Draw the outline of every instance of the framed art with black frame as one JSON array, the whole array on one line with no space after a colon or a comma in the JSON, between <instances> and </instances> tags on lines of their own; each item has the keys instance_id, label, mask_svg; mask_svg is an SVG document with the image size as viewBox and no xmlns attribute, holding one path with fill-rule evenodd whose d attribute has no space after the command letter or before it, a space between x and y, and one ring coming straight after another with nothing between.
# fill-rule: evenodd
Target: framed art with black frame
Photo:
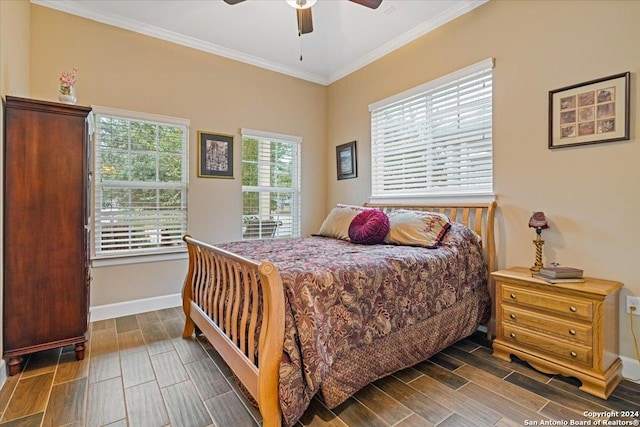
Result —
<instances>
[{"instance_id":1,"label":"framed art with black frame","mask_svg":"<svg viewBox=\"0 0 640 427\"><path fill-rule=\"evenodd\" d=\"M625 140L630 140L630 72L626 72L558 89L549 92L549 137L548 148L552 149Z\"/></svg>"},{"instance_id":2,"label":"framed art with black frame","mask_svg":"<svg viewBox=\"0 0 640 427\"><path fill-rule=\"evenodd\" d=\"M348 143L340 145L336 147L337 175L338 180L353 178L357 177L357 165L356 140Z\"/></svg>"},{"instance_id":3,"label":"framed art with black frame","mask_svg":"<svg viewBox=\"0 0 640 427\"><path fill-rule=\"evenodd\" d=\"M221 178L233 178L233 141L234 137L231 135L212 133L210 132L198 131L198 148L199 158L198 177Z\"/></svg>"}]
</instances>

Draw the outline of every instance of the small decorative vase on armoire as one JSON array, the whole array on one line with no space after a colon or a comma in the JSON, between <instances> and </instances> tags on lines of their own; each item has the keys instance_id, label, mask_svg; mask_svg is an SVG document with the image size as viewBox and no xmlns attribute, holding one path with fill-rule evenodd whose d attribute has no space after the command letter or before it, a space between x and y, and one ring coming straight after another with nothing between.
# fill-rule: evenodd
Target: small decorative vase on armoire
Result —
<instances>
[{"instance_id":1,"label":"small decorative vase on armoire","mask_svg":"<svg viewBox=\"0 0 640 427\"><path fill-rule=\"evenodd\" d=\"M10 376L20 372L24 355L75 344L76 360L83 360L88 329L89 283L88 219L89 175L87 118L91 108L6 96L5 105L4 171L3 312L3 355L8 361Z\"/></svg>"}]
</instances>

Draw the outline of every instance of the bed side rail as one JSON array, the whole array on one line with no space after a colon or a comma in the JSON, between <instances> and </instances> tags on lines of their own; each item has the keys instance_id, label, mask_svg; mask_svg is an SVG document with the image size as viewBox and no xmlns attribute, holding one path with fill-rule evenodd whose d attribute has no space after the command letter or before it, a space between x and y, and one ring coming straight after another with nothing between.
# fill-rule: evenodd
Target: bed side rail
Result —
<instances>
[{"instance_id":1,"label":"bed side rail","mask_svg":"<svg viewBox=\"0 0 640 427\"><path fill-rule=\"evenodd\" d=\"M265 425L280 425L280 411L278 393L278 371L282 355L284 335L284 296L281 277L271 262L256 262L192 238L187 235L182 239L188 244L189 266L183 289L183 308L187 319L183 334L185 338L192 335L196 326L206 337L252 396L258 403Z\"/></svg>"}]
</instances>

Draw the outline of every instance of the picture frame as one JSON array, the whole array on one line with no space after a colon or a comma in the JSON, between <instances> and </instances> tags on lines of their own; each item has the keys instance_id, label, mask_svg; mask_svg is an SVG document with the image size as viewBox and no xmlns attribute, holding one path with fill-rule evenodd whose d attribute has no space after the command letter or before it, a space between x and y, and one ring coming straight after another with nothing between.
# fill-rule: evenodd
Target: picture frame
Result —
<instances>
[{"instance_id":1,"label":"picture frame","mask_svg":"<svg viewBox=\"0 0 640 427\"><path fill-rule=\"evenodd\" d=\"M209 178L233 178L233 145L234 135L216 133L204 131L198 131L198 176Z\"/></svg>"},{"instance_id":2,"label":"picture frame","mask_svg":"<svg viewBox=\"0 0 640 427\"><path fill-rule=\"evenodd\" d=\"M630 140L630 72L626 72L554 90L549 92L549 135L548 148L553 149L617 141Z\"/></svg>"},{"instance_id":3,"label":"picture frame","mask_svg":"<svg viewBox=\"0 0 640 427\"><path fill-rule=\"evenodd\" d=\"M357 162L356 141L352 141L336 147L337 177L338 180L348 179L357 177Z\"/></svg>"}]
</instances>

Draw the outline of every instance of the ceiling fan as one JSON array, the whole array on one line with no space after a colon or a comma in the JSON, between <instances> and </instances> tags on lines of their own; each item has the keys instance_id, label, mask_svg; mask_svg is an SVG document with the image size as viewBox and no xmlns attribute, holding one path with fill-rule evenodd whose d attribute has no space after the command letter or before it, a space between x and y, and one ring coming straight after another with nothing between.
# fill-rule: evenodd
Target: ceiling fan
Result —
<instances>
[{"instance_id":1,"label":"ceiling fan","mask_svg":"<svg viewBox=\"0 0 640 427\"><path fill-rule=\"evenodd\" d=\"M313 28L311 7L315 4L317 0L286 0L287 3L296 9L298 26L298 36L312 32ZM373 9L377 9L383 0L348 0L354 3ZM246 0L224 0L226 4L234 5Z\"/></svg>"}]
</instances>

